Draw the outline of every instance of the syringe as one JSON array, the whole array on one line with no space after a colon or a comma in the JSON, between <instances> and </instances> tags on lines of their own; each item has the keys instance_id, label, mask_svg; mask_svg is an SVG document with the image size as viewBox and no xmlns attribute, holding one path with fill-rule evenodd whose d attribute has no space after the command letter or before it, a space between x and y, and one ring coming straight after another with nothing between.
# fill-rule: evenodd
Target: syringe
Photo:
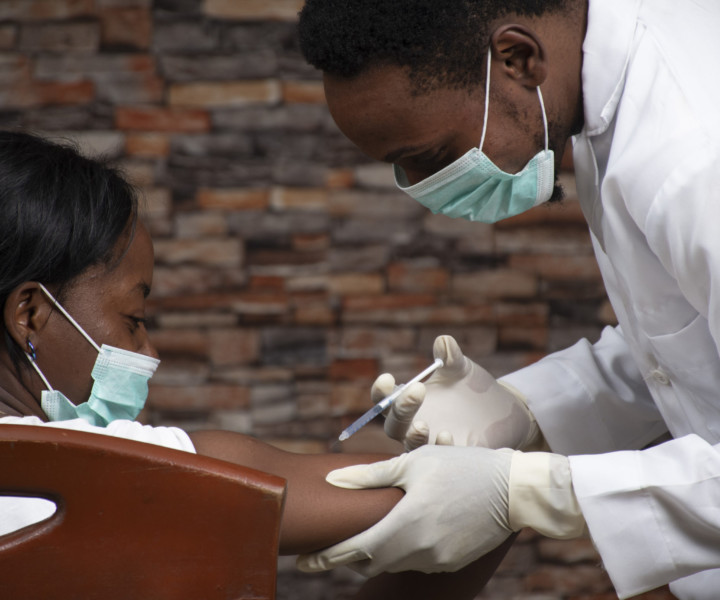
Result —
<instances>
[{"instance_id":1,"label":"syringe","mask_svg":"<svg viewBox=\"0 0 720 600\"><path fill-rule=\"evenodd\" d=\"M342 432L339 436L339 441L345 441L369 422L376 416L381 413L410 385L421 380L429 375L444 364L441 358L436 358L434 363L406 383L399 386L389 395L382 399Z\"/></svg>"}]
</instances>

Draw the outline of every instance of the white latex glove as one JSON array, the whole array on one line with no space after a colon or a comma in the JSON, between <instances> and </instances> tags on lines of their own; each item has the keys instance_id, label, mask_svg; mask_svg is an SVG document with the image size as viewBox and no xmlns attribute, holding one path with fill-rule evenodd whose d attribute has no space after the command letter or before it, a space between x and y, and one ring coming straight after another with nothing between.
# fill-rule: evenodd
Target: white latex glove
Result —
<instances>
[{"instance_id":1,"label":"white latex glove","mask_svg":"<svg viewBox=\"0 0 720 600\"><path fill-rule=\"evenodd\" d=\"M425 383L412 385L393 403L386 415L385 430L388 436L402 442L407 450L411 450L425 444L451 444L461 446L481 446L491 448L510 448L525 449L543 440L535 420L520 393L499 382L489 373L464 355L453 337L444 335L436 338L433 349L434 358L442 358L444 364ZM377 402L393 391L396 382L390 373L379 375L370 391L373 402Z\"/></svg>"},{"instance_id":2,"label":"white latex glove","mask_svg":"<svg viewBox=\"0 0 720 600\"><path fill-rule=\"evenodd\" d=\"M355 489L395 486L404 489L406 494L386 517L371 528L343 542L317 553L298 557L298 568L310 572L346 565L369 577L384 571L395 572L409 570L432 572L458 570L501 544L512 533L508 521L508 490L512 450L506 449L496 450L442 446L424 446L414 451L379 463L349 467L331 472L326 479L331 483L342 488Z\"/></svg>"},{"instance_id":3,"label":"white latex glove","mask_svg":"<svg viewBox=\"0 0 720 600\"><path fill-rule=\"evenodd\" d=\"M527 526L549 537L571 540L587 530L573 489L569 460L565 456L541 452L526 453L504 449L494 450L478 447L436 446L423 447L389 460L369 465L359 465L333 471L326 478L333 485L350 489L396 486L406 491L405 495L387 516L368 530L325 550L298 558L297 565L302 571L315 572L346 565L368 577L384 571L393 572L412 570L425 572L456 571L498 546L513 532Z\"/></svg>"}]
</instances>

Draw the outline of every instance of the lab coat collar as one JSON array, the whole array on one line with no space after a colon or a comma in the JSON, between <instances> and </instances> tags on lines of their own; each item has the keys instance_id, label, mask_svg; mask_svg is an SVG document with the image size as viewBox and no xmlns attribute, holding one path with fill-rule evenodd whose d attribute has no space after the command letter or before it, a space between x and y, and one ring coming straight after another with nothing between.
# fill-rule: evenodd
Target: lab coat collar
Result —
<instances>
[{"instance_id":1,"label":"lab coat collar","mask_svg":"<svg viewBox=\"0 0 720 600\"><path fill-rule=\"evenodd\" d=\"M626 72L632 48L632 44L637 25L637 18L642 0L589 0L587 31L583 45L583 58L582 77L585 126L585 135L592 136L602 134L612 121L623 91Z\"/></svg>"}]
</instances>

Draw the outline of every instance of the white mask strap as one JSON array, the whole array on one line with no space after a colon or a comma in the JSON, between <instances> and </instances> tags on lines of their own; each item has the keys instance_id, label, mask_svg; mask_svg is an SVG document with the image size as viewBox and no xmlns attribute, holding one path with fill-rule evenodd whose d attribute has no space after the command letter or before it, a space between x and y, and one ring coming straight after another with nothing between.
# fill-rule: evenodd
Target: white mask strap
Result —
<instances>
[{"instance_id":1,"label":"white mask strap","mask_svg":"<svg viewBox=\"0 0 720 600\"><path fill-rule=\"evenodd\" d=\"M94 341L75 320L60 304L46 288L43 284L38 282L38 284L42 290L55 307L61 312L97 351L99 354L100 348Z\"/></svg>"},{"instance_id":2,"label":"white mask strap","mask_svg":"<svg viewBox=\"0 0 720 600\"><path fill-rule=\"evenodd\" d=\"M49 391L54 391L54 390L47 379L37 365L35 359L31 355L26 352L26 355L30 363L41 379L44 383L46 387Z\"/></svg>"},{"instance_id":3,"label":"white mask strap","mask_svg":"<svg viewBox=\"0 0 720 600\"><path fill-rule=\"evenodd\" d=\"M489 98L490 77L491 67L491 50L488 46L487 59L487 71L486 75L485 98L485 102L483 122L483 127L481 139L479 146L479 150L482 151L483 146L486 133L487 124L488 120Z\"/></svg>"},{"instance_id":4,"label":"white mask strap","mask_svg":"<svg viewBox=\"0 0 720 600\"><path fill-rule=\"evenodd\" d=\"M486 134L488 118L489 100L490 75L491 69L491 51L488 47L487 60L487 67L485 93L485 102L483 122L483 127L481 139L479 146L479 150L482 151ZM543 97L539 86L536 87L541 108L544 127L545 150L549 151L549 135L548 122Z\"/></svg>"},{"instance_id":5,"label":"white mask strap","mask_svg":"<svg viewBox=\"0 0 720 600\"><path fill-rule=\"evenodd\" d=\"M542 94L539 86L537 86L537 91L541 107L544 126L545 138L545 150L548 151L549 147L549 142L548 123L544 103Z\"/></svg>"}]
</instances>

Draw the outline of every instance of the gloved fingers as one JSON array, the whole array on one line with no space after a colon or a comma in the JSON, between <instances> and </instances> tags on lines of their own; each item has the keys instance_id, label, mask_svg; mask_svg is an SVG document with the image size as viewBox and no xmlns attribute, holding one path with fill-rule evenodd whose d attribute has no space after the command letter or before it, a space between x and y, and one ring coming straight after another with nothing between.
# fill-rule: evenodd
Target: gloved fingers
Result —
<instances>
[{"instance_id":1,"label":"gloved fingers","mask_svg":"<svg viewBox=\"0 0 720 600\"><path fill-rule=\"evenodd\" d=\"M463 371L465 368L465 363L466 359L456 340L451 335L441 335L436 338L433 345L433 355L435 359L439 358L443 360L444 366L436 371L437 374L447 374L452 372Z\"/></svg>"},{"instance_id":2,"label":"gloved fingers","mask_svg":"<svg viewBox=\"0 0 720 600\"><path fill-rule=\"evenodd\" d=\"M371 557L370 553L363 549L362 542L365 532L318 552L299 556L296 560L296 565L299 570L305 572L319 572L354 563L365 566Z\"/></svg>"},{"instance_id":3,"label":"gloved fingers","mask_svg":"<svg viewBox=\"0 0 720 600\"><path fill-rule=\"evenodd\" d=\"M451 432L446 430L443 430L437 434L435 444L438 445L450 446L454 446L454 440L453 436Z\"/></svg>"},{"instance_id":4,"label":"gloved fingers","mask_svg":"<svg viewBox=\"0 0 720 600\"><path fill-rule=\"evenodd\" d=\"M386 434L391 438L402 441L406 436L409 428L416 414L422 405L425 397L426 390L424 384L417 382L408 386L392 404L387 414L384 426Z\"/></svg>"},{"instance_id":5,"label":"gloved fingers","mask_svg":"<svg viewBox=\"0 0 720 600\"><path fill-rule=\"evenodd\" d=\"M400 487L398 479L407 455L401 455L390 459L370 464L355 465L331 471L326 477L327 482L338 487L349 489L359 489L385 487Z\"/></svg>"},{"instance_id":6,"label":"gloved fingers","mask_svg":"<svg viewBox=\"0 0 720 600\"><path fill-rule=\"evenodd\" d=\"M407 451L411 451L428 443L429 441L429 427L427 423L423 421L418 420L411 423L407 430L404 440L404 446Z\"/></svg>"},{"instance_id":7,"label":"gloved fingers","mask_svg":"<svg viewBox=\"0 0 720 600\"><path fill-rule=\"evenodd\" d=\"M376 378L371 388L371 399L374 405L375 404L393 392L395 388L395 380L392 374L388 373L384 373Z\"/></svg>"}]
</instances>

